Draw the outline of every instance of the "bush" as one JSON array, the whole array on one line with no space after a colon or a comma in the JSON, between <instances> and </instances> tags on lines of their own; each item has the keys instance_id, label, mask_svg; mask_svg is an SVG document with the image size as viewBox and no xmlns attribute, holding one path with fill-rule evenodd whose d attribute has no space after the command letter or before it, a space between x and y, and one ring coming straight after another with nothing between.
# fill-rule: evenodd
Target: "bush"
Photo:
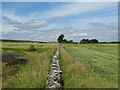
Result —
<instances>
[{"instance_id":1,"label":"bush","mask_svg":"<svg viewBox=\"0 0 120 90\"><path fill-rule=\"evenodd\" d=\"M35 45L30 45L30 47L26 50L29 51L36 51L35 47L33 46Z\"/></svg>"}]
</instances>

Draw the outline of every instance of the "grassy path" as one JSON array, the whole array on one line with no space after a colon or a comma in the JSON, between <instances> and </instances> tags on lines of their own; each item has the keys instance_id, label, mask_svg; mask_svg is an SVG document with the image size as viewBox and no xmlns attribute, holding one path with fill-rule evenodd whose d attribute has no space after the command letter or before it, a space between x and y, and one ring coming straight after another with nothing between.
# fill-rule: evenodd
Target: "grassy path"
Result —
<instances>
[{"instance_id":1,"label":"grassy path","mask_svg":"<svg viewBox=\"0 0 120 90\"><path fill-rule=\"evenodd\" d=\"M86 87L85 84L86 86L85 82L91 79L91 77L89 77L87 72L89 72L89 71L85 69L83 65L79 62L74 60L68 52L65 52L67 51L63 48L61 48L60 55L60 63L61 69L63 73L62 77L63 77L64 84L64 88L82 88Z\"/></svg>"}]
</instances>

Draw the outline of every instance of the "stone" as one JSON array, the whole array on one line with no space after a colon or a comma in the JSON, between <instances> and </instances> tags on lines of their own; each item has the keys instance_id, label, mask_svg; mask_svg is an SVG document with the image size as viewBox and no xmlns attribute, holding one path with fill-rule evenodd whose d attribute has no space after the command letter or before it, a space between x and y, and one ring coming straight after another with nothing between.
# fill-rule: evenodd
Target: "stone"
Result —
<instances>
[{"instance_id":1,"label":"stone","mask_svg":"<svg viewBox=\"0 0 120 90\"><path fill-rule=\"evenodd\" d=\"M46 88L62 88L63 86L63 82L62 78L61 74L62 76L62 71L60 70L59 61L60 56L59 49L60 51L59 46L58 48L55 55L53 57L52 63L50 67L51 71L50 69L50 74L48 76L48 80L46 82Z\"/></svg>"}]
</instances>

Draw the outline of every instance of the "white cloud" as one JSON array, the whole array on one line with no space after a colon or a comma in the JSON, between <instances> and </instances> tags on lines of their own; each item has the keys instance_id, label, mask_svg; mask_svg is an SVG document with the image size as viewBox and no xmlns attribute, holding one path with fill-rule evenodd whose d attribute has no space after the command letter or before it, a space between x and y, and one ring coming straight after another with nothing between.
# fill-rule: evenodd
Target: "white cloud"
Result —
<instances>
[{"instance_id":1,"label":"white cloud","mask_svg":"<svg viewBox=\"0 0 120 90\"><path fill-rule=\"evenodd\" d=\"M10 12L6 10L3 10L2 16L3 14L3 16L8 18L14 21L20 22L24 22L25 18L24 19L21 15L21 17L16 15L15 14L14 12Z\"/></svg>"},{"instance_id":2,"label":"white cloud","mask_svg":"<svg viewBox=\"0 0 120 90\"><path fill-rule=\"evenodd\" d=\"M33 22L25 23L17 25L15 26L19 29L17 30L27 30L28 31L37 30L43 26L47 25L47 21L37 21Z\"/></svg>"},{"instance_id":3,"label":"white cloud","mask_svg":"<svg viewBox=\"0 0 120 90\"><path fill-rule=\"evenodd\" d=\"M3 25L2 28L2 32L5 33L14 31L14 29L17 29L12 25Z\"/></svg>"},{"instance_id":4,"label":"white cloud","mask_svg":"<svg viewBox=\"0 0 120 90\"><path fill-rule=\"evenodd\" d=\"M97 10L111 7L116 6L117 8L117 3L100 3L94 2L92 3L88 2L90 3L86 2L80 2L76 3L68 3L52 9L50 10L45 11L41 13L42 12L36 12L28 14L30 15L24 16L26 15L22 16L16 15L17 14L13 11L9 11L5 10L4 9L2 15L13 20L13 21L22 22L20 23L25 23L33 20L46 19L51 19L49 20L53 19L57 21L64 21L64 18L60 18L60 17L74 15L80 14L88 12L91 12Z\"/></svg>"},{"instance_id":5,"label":"white cloud","mask_svg":"<svg viewBox=\"0 0 120 90\"><path fill-rule=\"evenodd\" d=\"M3 14L2 12L3 16L4 16L16 21L24 23L25 22L29 22L31 20L44 19L49 18L49 19L57 17L56 19L58 20L58 17L60 22L60 20L63 21L63 19L59 17L65 16L74 15L85 13L87 12L91 12L97 10L111 7L116 6L117 8L117 3L100 3L94 2L92 3L88 2L90 3L86 2L79 2L77 3L68 3L52 9L50 10L45 11L41 13L42 12L38 12L30 13L30 14L26 16L22 16L16 15L14 11L11 11L3 10Z\"/></svg>"},{"instance_id":6,"label":"white cloud","mask_svg":"<svg viewBox=\"0 0 120 90\"><path fill-rule=\"evenodd\" d=\"M81 18L75 19L69 22L69 23L73 23L71 25L71 27L78 29L92 29L96 30L99 29L100 26L102 29L111 29L109 28L114 29L112 28L116 29L115 28L117 29L118 25L118 19L117 15L115 16L101 17L90 17L92 18L87 17L85 18ZM96 26L95 24L96 22Z\"/></svg>"},{"instance_id":7,"label":"white cloud","mask_svg":"<svg viewBox=\"0 0 120 90\"><path fill-rule=\"evenodd\" d=\"M25 25L32 26L34 27L35 26L42 26L47 24L47 21L37 21L30 23L29 23Z\"/></svg>"},{"instance_id":8,"label":"white cloud","mask_svg":"<svg viewBox=\"0 0 120 90\"><path fill-rule=\"evenodd\" d=\"M52 35L54 36L49 36L49 38L53 38L53 39L58 37L60 35Z\"/></svg>"},{"instance_id":9,"label":"white cloud","mask_svg":"<svg viewBox=\"0 0 120 90\"><path fill-rule=\"evenodd\" d=\"M115 22L118 23L118 16L116 16L118 15L114 16L100 17L93 17L89 18L89 17L77 19L74 21L78 23L79 22L85 23L83 22L90 23L95 23L93 22L102 23L111 23Z\"/></svg>"},{"instance_id":10,"label":"white cloud","mask_svg":"<svg viewBox=\"0 0 120 90\"><path fill-rule=\"evenodd\" d=\"M105 8L107 8L117 5L117 2L116 4L112 3L89 3L85 2L87 3L79 2L81 3L71 3L63 5L59 7L55 8L52 10L47 11L43 12L44 13L40 16L43 18L48 18L59 17L63 16L74 15L84 13L93 11Z\"/></svg>"},{"instance_id":11,"label":"white cloud","mask_svg":"<svg viewBox=\"0 0 120 90\"><path fill-rule=\"evenodd\" d=\"M35 20L39 19L40 17L39 18L40 13L37 12L31 13L30 14L25 16L26 15L22 16L16 15L15 11L13 11L3 10L2 16L7 17L7 18L12 20L15 21L22 23L24 23Z\"/></svg>"},{"instance_id":12,"label":"white cloud","mask_svg":"<svg viewBox=\"0 0 120 90\"><path fill-rule=\"evenodd\" d=\"M18 32L22 31L20 32L33 31L38 30L38 28L43 27L41 26L47 25L47 21L34 21L36 22L32 22L20 24L3 24L2 29L3 32L5 33L10 32L14 32L12 31L17 32L20 31Z\"/></svg>"},{"instance_id":13,"label":"white cloud","mask_svg":"<svg viewBox=\"0 0 120 90\"><path fill-rule=\"evenodd\" d=\"M89 34L85 33L74 33L69 36L87 36Z\"/></svg>"},{"instance_id":14,"label":"white cloud","mask_svg":"<svg viewBox=\"0 0 120 90\"><path fill-rule=\"evenodd\" d=\"M52 23L50 24L45 27L41 28L42 29L55 29L63 27L59 24L55 23Z\"/></svg>"}]
</instances>

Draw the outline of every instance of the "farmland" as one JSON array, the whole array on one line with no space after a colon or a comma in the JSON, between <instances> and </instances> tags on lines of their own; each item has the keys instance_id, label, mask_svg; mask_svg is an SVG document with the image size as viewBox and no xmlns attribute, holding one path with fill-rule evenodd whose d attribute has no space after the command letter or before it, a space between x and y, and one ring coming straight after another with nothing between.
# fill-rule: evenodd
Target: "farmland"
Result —
<instances>
[{"instance_id":1,"label":"farmland","mask_svg":"<svg viewBox=\"0 0 120 90\"><path fill-rule=\"evenodd\" d=\"M52 44L46 45L48 44L31 43L3 43L2 45L3 50L3 54L10 53L12 52L13 53L19 54L23 56L23 58L28 59L29 59L29 62L25 65L18 65L19 69L18 67L19 71L17 73L16 71L16 67L6 67L4 62L3 64L2 67L4 69L2 69L4 77L3 79L3 83L2 84L3 88L45 88L45 84L47 76L49 72L49 68L52 58L53 55L56 49L56 44ZM31 44L35 46L36 47L36 51L32 52L30 52L26 51L26 47L27 49ZM14 72L17 74L11 75L12 74L9 75L10 72Z\"/></svg>"},{"instance_id":2,"label":"farmland","mask_svg":"<svg viewBox=\"0 0 120 90\"><path fill-rule=\"evenodd\" d=\"M64 88L117 88L118 86L118 44L60 44L60 66L63 74L62 75L63 80L64 84ZM14 53L22 55L22 58L27 59L29 60L27 64L23 65L18 65L18 69L20 70L13 75L9 75L10 72L15 70L17 68L15 67L5 67L6 62L2 64L2 69L4 77L3 80L2 84L3 88L45 88L47 76L50 71L49 72L49 67L51 63L52 57L55 54L56 48L58 45L58 43L31 43L21 42L17 43L7 42L3 42L2 45L2 49L3 49L2 53L5 54L10 53ZM35 45L36 51L30 52L25 50L31 45Z\"/></svg>"},{"instance_id":3,"label":"farmland","mask_svg":"<svg viewBox=\"0 0 120 90\"><path fill-rule=\"evenodd\" d=\"M118 87L118 45L116 44L66 44L68 45L63 45L64 48L62 48L61 53L61 69L62 67L64 81L66 82L64 87L68 87L68 88L72 87L73 88L77 87L88 88L113 88ZM69 59L70 61L70 62L68 61Z\"/></svg>"}]
</instances>

